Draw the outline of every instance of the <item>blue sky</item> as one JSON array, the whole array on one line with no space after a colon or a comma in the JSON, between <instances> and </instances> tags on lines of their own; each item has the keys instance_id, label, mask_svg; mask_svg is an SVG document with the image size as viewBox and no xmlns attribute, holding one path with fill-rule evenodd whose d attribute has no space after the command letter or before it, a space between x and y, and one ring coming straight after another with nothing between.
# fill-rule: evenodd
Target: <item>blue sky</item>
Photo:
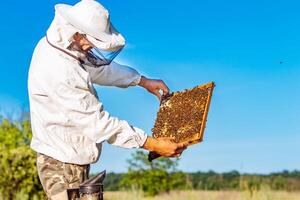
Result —
<instances>
[{"instance_id":1,"label":"blue sky","mask_svg":"<svg viewBox=\"0 0 300 200\"><path fill-rule=\"evenodd\" d=\"M300 104L300 56L300 21L299 2L287 0L268 1L264 0L242 1L222 1L218 0L204 1L187 0L183 1L142 1L134 0L122 1L102 0L103 5L110 11L112 22L125 37L128 45L118 57L119 61L130 65L146 76L163 79L173 91L188 88L214 80L217 84L211 105L204 142L189 149L183 154L179 168L185 171L214 170L221 172L236 169L243 172L251 172L266 173L274 171L300 169ZM58 3L74 4L78 1L37 1L29 0L16 2L6 1L1 3L0 12L1 22L0 33L2 45L0 52L1 63L0 94L0 107L3 112L11 112L21 107L28 108L27 75L32 52L39 39L43 37L54 15L54 5ZM150 134L158 106L158 100L140 87L121 89L97 86L97 91L107 110L113 115L127 120L134 125L142 128ZM105 170L118 172L126 171L126 161L134 150L126 150L116 147L105 145L99 162L92 167L93 171Z\"/></svg>"}]
</instances>

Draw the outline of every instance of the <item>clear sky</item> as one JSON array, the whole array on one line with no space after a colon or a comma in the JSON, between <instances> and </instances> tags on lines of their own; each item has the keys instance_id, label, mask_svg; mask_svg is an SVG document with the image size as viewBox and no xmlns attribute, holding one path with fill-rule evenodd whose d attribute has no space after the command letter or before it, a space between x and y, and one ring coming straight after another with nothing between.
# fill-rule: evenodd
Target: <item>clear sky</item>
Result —
<instances>
[{"instance_id":1,"label":"clear sky","mask_svg":"<svg viewBox=\"0 0 300 200\"><path fill-rule=\"evenodd\" d=\"M300 55L300 2L288 0L262 0L242 1L200 0L170 1L154 0L150 1L130 0L102 0L103 5L110 11L112 22L125 37L128 45L118 57L119 61L130 65L146 76L163 79L173 91L188 88L214 80L217 86L214 93L203 143L193 146L183 154L179 168L185 171L214 170L221 172L235 169L244 172L268 173L274 171L300 169ZM1 1L0 12L1 25L0 30L1 45L0 52L1 69L0 80L0 105L2 112L11 112L21 107L28 108L27 75L33 49L40 38L43 37L54 15L54 4L59 3L74 4L78 1L65 0L38 1L29 0L25 1ZM97 91L106 108L112 115L128 120L131 124L142 128L150 134L158 107L158 100L141 88L120 89L97 86ZM118 172L126 171L126 161L133 151L105 145L99 162L93 166L93 171L105 170Z\"/></svg>"}]
</instances>

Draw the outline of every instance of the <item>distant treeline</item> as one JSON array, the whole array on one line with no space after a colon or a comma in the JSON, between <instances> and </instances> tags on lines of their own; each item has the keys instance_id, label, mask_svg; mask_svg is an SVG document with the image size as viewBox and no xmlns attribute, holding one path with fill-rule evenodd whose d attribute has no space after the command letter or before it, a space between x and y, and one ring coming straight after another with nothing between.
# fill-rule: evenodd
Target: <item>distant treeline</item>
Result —
<instances>
[{"instance_id":1,"label":"distant treeline","mask_svg":"<svg viewBox=\"0 0 300 200\"><path fill-rule=\"evenodd\" d=\"M175 185L174 189L184 190L184 189L207 190L253 190L268 189L275 190L296 191L300 191L300 171L286 171L275 173L271 173L266 175L262 174L241 174L237 171L233 171L225 173L217 173L213 171L209 171L207 172L200 172L190 173L176 172L170 175L176 177L176 179L180 179L182 180L177 180L179 184ZM108 173L105 180L104 184L105 190L109 191L113 191L122 190L123 188L122 182L127 173Z\"/></svg>"}]
</instances>

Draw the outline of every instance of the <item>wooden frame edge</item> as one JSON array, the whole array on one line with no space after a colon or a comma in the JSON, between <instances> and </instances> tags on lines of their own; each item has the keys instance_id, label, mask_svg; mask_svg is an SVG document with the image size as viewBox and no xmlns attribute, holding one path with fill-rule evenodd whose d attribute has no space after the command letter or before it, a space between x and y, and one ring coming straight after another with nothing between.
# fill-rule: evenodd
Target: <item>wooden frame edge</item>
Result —
<instances>
[{"instance_id":1,"label":"wooden frame edge","mask_svg":"<svg viewBox=\"0 0 300 200\"><path fill-rule=\"evenodd\" d=\"M208 98L205 108L204 115L202 121L203 121L203 125L201 127L200 132L198 136L199 140L198 142L199 142L203 141L204 129L205 131L207 119L210 105L213 92L215 85L215 83L213 82L211 82L207 84L202 86L203 87L209 87L212 89L209 92Z\"/></svg>"}]
</instances>

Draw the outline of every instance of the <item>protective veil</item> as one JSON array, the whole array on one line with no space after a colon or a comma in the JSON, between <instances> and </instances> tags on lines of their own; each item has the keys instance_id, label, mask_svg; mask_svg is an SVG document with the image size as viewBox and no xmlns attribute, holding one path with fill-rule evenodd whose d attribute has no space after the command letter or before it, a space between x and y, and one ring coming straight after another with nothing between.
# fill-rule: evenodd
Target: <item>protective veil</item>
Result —
<instances>
[{"instance_id":1,"label":"protective veil","mask_svg":"<svg viewBox=\"0 0 300 200\"><path fill-rule=\"evenodd\" d=\"M92 42L91 41L91 37L88 38L86 34L81 34L77 32L75 37L85 38L84 39L89 42L92 47L88 49L84 50L83 50L78 42L74 39L67 48L72 51L76 51L80 53L80 59L87 65L94 67L100 67L104 65L109 65L113 60L121 51L123 48L123 46L113 49L109 49L105 50L98 47ZM101 41L97 41L98 44Z\"/></svg>"}]
</instances>

